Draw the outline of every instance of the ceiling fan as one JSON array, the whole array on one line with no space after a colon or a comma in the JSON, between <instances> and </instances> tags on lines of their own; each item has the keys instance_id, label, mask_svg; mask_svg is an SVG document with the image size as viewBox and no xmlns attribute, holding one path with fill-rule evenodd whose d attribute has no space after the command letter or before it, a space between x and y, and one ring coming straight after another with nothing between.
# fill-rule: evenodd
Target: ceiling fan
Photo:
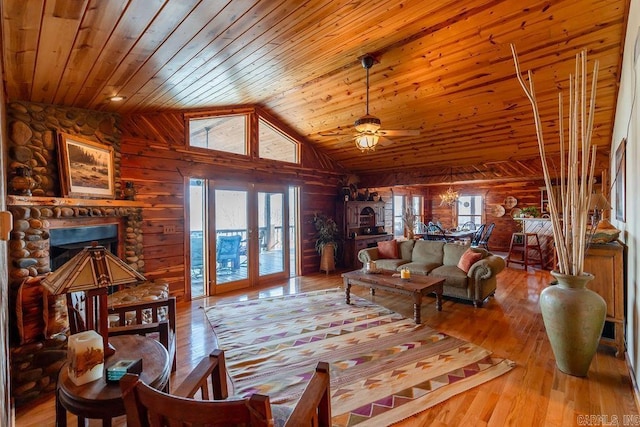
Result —
<instances>
[{"instance_id":1,"label":"ceiling fan","mask_svg":"<svg viewBox=\"0 0 640 427\"><path fill-rule=\"evenodd\" d=\"M354 122L354 127L356 131L349 140L353 140L357 148L363 152L370 151L374 151L376 146L379 144L383 146L393 142L386 137L388 136L415 136L420 134L419 130L381 130L381 121L379 118L369 114L369 69L373 66L375 59L372 55L367 54L361 58L362 67L366 69L366 114L358 119ZM339 132L321 132L320 135L325 136L345 135Z\"/></svg>"}]
</instances>

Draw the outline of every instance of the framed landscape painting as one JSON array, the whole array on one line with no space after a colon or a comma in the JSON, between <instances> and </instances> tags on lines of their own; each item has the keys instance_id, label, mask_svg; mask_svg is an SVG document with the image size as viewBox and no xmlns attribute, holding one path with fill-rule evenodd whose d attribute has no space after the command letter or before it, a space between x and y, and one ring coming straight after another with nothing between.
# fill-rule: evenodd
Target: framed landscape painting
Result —
<instances>
[{"instance_id":1,"label":"framed landscape painting","mask_svg":"<svg viewBox=\"0 0 640 427\"><path fill-rule=\"evenodd\" d=\"M81 138L71 134L60 133L58 144L59 162L61 189L63 197L85 197L111 199L115 197L114 182L114 157L112 147Z\"/></svg>"}]
</instances>

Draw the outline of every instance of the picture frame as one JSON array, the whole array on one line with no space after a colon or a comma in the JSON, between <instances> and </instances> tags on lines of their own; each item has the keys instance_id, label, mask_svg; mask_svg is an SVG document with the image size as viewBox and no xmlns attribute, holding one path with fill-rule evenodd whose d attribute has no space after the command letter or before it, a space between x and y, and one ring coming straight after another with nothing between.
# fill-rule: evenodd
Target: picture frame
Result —
<instances>
[{"instance_id":1,"label":"picture frame","mask_svg":"<svg viewBox=\"0 0 640 427\"><path fill-rule=\"evenodd\" d=\"M615 202L616 219L625 222L626 220L626 148L626 138L623 138L617 148L615 154L615 189L616 193Z\"/></svg>"},{"instance_id":2,"label":"picture frame","mask_svg":"<svg viewBox=\"0 0 640 427\"><path fill-rule=\"evenodd\" d=\"M61 190L63 197L72 197L106 199L115 199L114 160L113 148L107 145L88 140L78 136L59 132L58 143L58 154Z\"/></svg>"}]
</instances>

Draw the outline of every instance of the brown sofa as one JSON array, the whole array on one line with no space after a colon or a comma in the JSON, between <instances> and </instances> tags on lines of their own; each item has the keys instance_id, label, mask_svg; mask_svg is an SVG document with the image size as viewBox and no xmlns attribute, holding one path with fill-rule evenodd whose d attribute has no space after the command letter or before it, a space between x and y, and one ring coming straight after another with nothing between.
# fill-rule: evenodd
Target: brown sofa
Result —
<instances>
[{"instance_id":1,"label":"brown sofa","mask_svg":"<svg viewBox=\"0 0 640 427\"><path fill-rule=\"evenodd\" d=\"M447 243L443 241L415 240L398 241L398 258L380 258L377 247L362 249L358 254L358 259L364 264L370 261L375 261L377 268L396 271L406 267L412 274L431 275L445 278L443 290L443 295L472 301L475 307L481 307L486 299L495 293L496 287L496 275L505 268L505 261L501 257L494 255L482 248L477 248L455 243ZM481 259L471 265L467 273L458 267L458 263L463 255L468 249L481 254Z\"/></svg>"}]
</instances>

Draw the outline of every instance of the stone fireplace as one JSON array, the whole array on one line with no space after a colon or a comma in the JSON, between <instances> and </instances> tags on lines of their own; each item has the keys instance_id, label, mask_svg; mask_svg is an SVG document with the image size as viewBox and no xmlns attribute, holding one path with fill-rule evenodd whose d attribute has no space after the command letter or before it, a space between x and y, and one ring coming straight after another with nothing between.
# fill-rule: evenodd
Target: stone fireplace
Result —
<instances>
[{"instance_id":1,"label":"stone fireplace","mask_svg":"<svg viewBox=\"0 0 640 427\"><path fill-rule=\"evenodd\" d=\"M144 272L142 220L142 204L134 201L73 199L44 197L8 196L7 200L8 210L13 214L13 230L10 237L9 248L10 321L12 394L18 406L54 390L57 373L66 356L66 336L62 334L25 342L21 339L17 326L17 301L20 285L27 279L45 275L62 265L89 242L97 240L139 272Z\"/></svg>"},{"instance_id":2,"label":"stone fireplace","mask_svg":"<svg viewBox=\"0 0 640 427\"><path fill-rule=\"evenodd\" d=\"M119 200L89 200L56 198L8 196L8 208L14 216L14 227L11 235L9 255L11 263L9 270L11 288L19 285L26 277L42 275L52 271L51 256L59 256L67 250L84 247L85 243L94 240L102 240L112 246L110 250L138 271L143 272L144 268L142 245L142 209L139 203Z\"/></svg>"}]
</instances>

